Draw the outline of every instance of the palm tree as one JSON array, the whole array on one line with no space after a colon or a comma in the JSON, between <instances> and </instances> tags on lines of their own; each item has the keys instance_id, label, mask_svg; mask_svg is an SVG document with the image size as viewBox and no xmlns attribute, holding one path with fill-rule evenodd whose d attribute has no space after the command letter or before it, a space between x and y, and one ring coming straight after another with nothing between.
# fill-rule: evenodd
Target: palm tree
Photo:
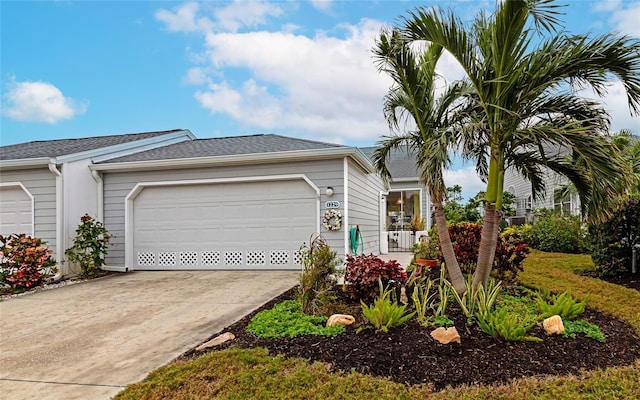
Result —
<instances>
[{"instance_id":1,"label":"palm tree","mask_svg":"<svg viewBox=\"0 0 640 400\"><path fill-rule=\"evenodd\" d=\"M418 9L405 19L402 32L408 42L423 41L441 46L457 59L474 89L482 112L476 123L481 127L470 130L475 133L475 150L487 156L486 212L474 284L486 284L490 273L496 246L505 168L518 160L554 164L557 169L579 182L583 193L588 197L589 213L592 218L603 217L607 207L598 207L620 194L628 183L622 179L612 179L627 168L620 159L609 154L612 146L602 135L608 129L609 119L600 103L578 97L572 89L576 87L592 87L597 95L605 95L607 81L613 76L619 79L625 87L631 112L640 114L640 40L610 34L594 38L584 35L555 34L534 47L533 35L553 32L559 24L557 6L552 0L507 0L497 2L497 10L491 17L480 11L473 24L467 26L452 12L424 8ZM577 170L553 155L548 155L545 149L563 147L580 155L585 161L585 169Z\"/></svg>"},{"instance_id":2,"label":"palm tree","mask_svg":"<svg viewBox=\"0 0 640 400\"><path fill-rule=\"evenodd\" d=\"M448 154L449 144L452 140L452 132L448 129L450 112L455 107L460 96L469 92L469 88L461 82L451 86L436 100L435 95L435 83L437 78L435 67L443 49L436 45L430 45L420 57L401 41L397 31L387 31L383 30L373 50L379 71L384 72L393 79L393 85L384 99L384 113L391 130L399 131L402 124L407 122L413 128L396 136L386 136L379 144L373 156L375 166L382 176L388 179L392 178L386 166L387 155L393 150L405 147L408 152L415 154L422 181L429 188L430 198L433 206L440 245L451 282L458 294L462 295L466 290L465 282L453 249L443 209L443 201L446 195L446 188L443 178L443 168L450 164L450 159Z\"/></svg>"}]
</instances>

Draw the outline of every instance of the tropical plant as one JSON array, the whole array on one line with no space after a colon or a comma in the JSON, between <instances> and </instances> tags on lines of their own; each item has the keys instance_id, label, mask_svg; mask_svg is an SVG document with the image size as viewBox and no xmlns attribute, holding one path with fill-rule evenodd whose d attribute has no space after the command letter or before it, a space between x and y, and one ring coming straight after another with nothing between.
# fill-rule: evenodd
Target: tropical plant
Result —
<instances>
[{"instance_id":1,"label":"tropical plant","mask_svg":"<svg viewBox=\"0 0 640 400\"><path fill-rule=\"evenodd\" d=\"M414 282L413 287L412 300L417 320L420 324L426 324L429 318L428 312L430 311L432 301L436 293L431 291L433 283L432 279L423 278Z\"/></svg>"},{"instance_id":2,"label":"tropical plant","mask_svg":"<svg viewBox=\"0 0 640 400\"><path fill-rule=\"evenodd\" d=\"M298 296L301 303L303 312L309 314L316 314L319 308L331 298L330 290L336 283L337 266L341 264L342 260L336 257L336 252L331 249L322 236L317 235L311 237L309 246L302 245L300 249L300 253L303 270L300 276L300 284L298 290Z\"/></svg>"},{"instance_id":3,"label":"tropical plant","mask_svg":"<svg viewBox=\"0 0 640 400\"><path fill-rule=\"evenodd\" d=\"M538 308L542 314L538 317L541 320L554 315L559 315L564 320L573 320L584 312L588 298L586 298L581 302L580 302L572 296L570 291L566 291L558 295L549 296L549 293L536 293L536 303Z\"/></svg>"},{"instance_id":4,"label":"tropical plant","mask_svg":"<svg viewBox=\"0 0 640 400\"><path fill-rule=\"evenodd\" d=\"M43 284L48 277L57 271L55 267L56 263L52 256L52 251L44 245L47 243L38 238L31 237L24 234L12 234L8 236L0 236L0 277L14 289L28 289Z\"/></svg>"},{"instance_id":5,"label":"tropical plant","mask_svg":"<svg viewBox=\"0 0 640 400\"><path fill-rule=\"evenodd\" d=\"M378 330L385 332L392 328L402 325L414 316L416 312L406 313L406 305L401 305L397 302L392 300L392 292L384 289L383 283L379 279L379 285L380 295L370 306L361 300L361 305L363 314L372 325Z\"/></svg>"},{"instance_id":6,"label":"tropical plant","mask_svg":"<svg viewBox=\"0 0 640 400\"><path fill-rule=\"evenodd\" d=\"M104 265L107 252L108 243L112 237L104 226L102 222L96 220L87 214L81 217L81 221L76 230L76 236L74 239L73 246L67 249L65 253L70 262L79 264L83 275L90 276L94 276L98 269Z\"/></svg>"},{"instance_id":7,"label":"tropical plant","mask_svg":"<svg viewBox=\"0 0 640 400\"><path fill-rule=\"evenodd\" d=\"M483 316L478 316L477 322L479 327L486 333L494 337L500 337L508 341L518 341L522 340L533 341L542 341L542 339L532 336L527 336L526 333L536 324L536 320L522 321L517 315L509 313L505 307L499 310L491 312Z\"/></svg>"},{"instance_id":8,"label":"tropical plant","mask_svg":"<svg viewBox=\"0 0 640 400\"><path fill-rule=\"evenodd\" d=\"M384 98L384 114L391 130L396 132L395 136L387 136L380 142L373 155L374 164L384 179L392 178L386 166L387 155L393 150L405 148L407 152L415 154L420 177L429 190L441 247L450 278L456 291L461 294L465 289L464 281L450 241L443 209L443 202L447 193L443 178L443 171L451 162L449 156L452 134L449 128L451 112L458 104L461 97L468 93L469 87L462 82L449 86L439 98L435 98L436 78L435 67L442 53L442 47L438 45L429 45L420 56L409 46L402 41L398 31L382 30L373 50L378 70L392 77L393 85ZM416 128L397 134L408 123Z\"/></svg>"},{"instance_id":9,"label":"tropical plant","mask_svg":"<svg viewBox=\"0 0 640 400\"><path fill-rule=\"evenodd\" d=\"M516 282L518 273L523 271L523 263L527 255L530 251L529 247L515 230L510 229L499 235L495 252L494 263L494 267L491 273L491 277L506 283ZM450 237L453 244L456 257L464 274L473 274L475 267L479 251L481 238L482 226L477 224L467 223L461 223L459 224L453 224L449 226ZM441 259L441 257L436 257L436 259Z\"/></svg>"},{"instance_id":10,"label":"tropical plant","mask_svg":"<svg viewBox=\"0 0 640 400\"><path fill-rule=\"evenodd\" d=\"M349 255L346 256L347 261L344 279L351 298L369 301L373 300L378 294L378 282L382 280L384 287L391 286L399 289L406 279L406 274L398 262L394 260L385 261L374 255L361 255L356 257Z\"/></svg>"},{"instance_id":11,"label":"tropical plant","mask_svg":"<svg viewBox=\"0 0 640 400\"><path fill-rule=\"evenodd\" d=\"M486 283L490 276L497 241L503 190L505 168L511 166L530 180L536 196L544 186L540 166L545 166L568 177L575 185L581 198L581 205L591 218L599 218L608 212L601 205L624 192L629 183L623 171L628 170L615 148L601 133L608 131L609 116L599 102L579 97L573 88L591 87L600 97L607 92L608 79L613 76L621 80L626 90L630 108L633 113L640 114L640 40L613 34L594 37L556 33L535 45L533 41L534 35L553 32L560 27L558 5L551 0L507 0L496 3L496 12L489 16L481 11L472 24L466 24L453 13L426 7L415 10L405 19L402 34L409 43L427 43L443 47L459 62L474 90L475 100L475 113L469 113L466 126L461 132L467 140L461 139L467 156L476 160L487 181L483 234L477 262L475 284ZM581 169L565 157L566 153L579 155L585 161ZM559 154L558 148L567 150Z\"/></svg>"}]
</instances>

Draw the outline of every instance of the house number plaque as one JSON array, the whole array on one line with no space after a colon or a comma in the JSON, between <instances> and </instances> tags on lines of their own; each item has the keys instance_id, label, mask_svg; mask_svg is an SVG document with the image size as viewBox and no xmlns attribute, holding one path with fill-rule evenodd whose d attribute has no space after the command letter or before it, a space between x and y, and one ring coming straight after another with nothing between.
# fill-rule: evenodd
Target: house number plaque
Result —
<instances>
[{"instance_id":1,"label":"house number plaque","mask_svg":"<svg viewBox=\"0 0 640 400\"><path fill-rule=\"evenodd\" d=\"M325 204L325 208L329 209L338 208L340 207L340 202L338 201L327 201Z\"/></svg>"}]
</instances>

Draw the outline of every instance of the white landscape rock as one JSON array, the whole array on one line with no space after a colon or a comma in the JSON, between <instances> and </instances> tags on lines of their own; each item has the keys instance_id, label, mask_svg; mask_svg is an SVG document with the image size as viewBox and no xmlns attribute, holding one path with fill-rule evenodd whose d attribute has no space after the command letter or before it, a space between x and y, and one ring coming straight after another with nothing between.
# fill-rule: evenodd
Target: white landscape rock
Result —
<instances>
[{"instance_id":1,"label":"white landscape rock","mask_svg":"<svg viewBox=\"0 0 640 400\"><path fill-rule=\"evenodd\" d=\"M235 338L234 334L230 332L227 332L216 337L202 344L196 348L197 351L201 351L209 348L214 347L226 342Z\"/></svg>"},{"instance_id":2,"label":"white landscape rock","mask_svg":"<svg viewBox=\"0 0 640 400\"><path fill-rule=\"evenodd\" d=\"M355 320L354 316L343 314L332 314L328 319L325 326L346 325L351 325Z\"/></svg>"},{"instance_id":3,"label":"white landscape rock","mask_svg":"<svg viewBox=\"0 0 640 400\"><path fill-rule=\"evenodd\" d=\"M558 334L562 334L564 331L564 327L562 319L559 315L555 315L545 319L543 322L543 326L547 335Z\"/></svg>"}]
</instances>

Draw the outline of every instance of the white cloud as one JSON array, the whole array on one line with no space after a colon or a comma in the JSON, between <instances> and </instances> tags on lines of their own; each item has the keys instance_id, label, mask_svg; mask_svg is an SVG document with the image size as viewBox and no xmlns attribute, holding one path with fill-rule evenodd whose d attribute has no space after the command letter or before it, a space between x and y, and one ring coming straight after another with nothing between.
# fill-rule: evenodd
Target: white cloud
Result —
<instances>
[{"instance_id":1,"label":"white cloud","mask_svg":"<svg viewBox=\"0 0 640 400\"><path fill-rule=\"evenodd\" d=\"M620 6L620 0L602 0L604 1L597 2L594 6L594 10L597 11L612 11L616 9Z\"/></svg>"},{"instance_id":2,"label":"white cloud","mask_svg":"<svg viewBox=\"0 0 640 400\"><path fill-rule=\"evenodd\" d=\"M468 198L472 197L480 191L486 190L486 184L482 182L476 173L474 165L452 170L445 170L443 174L444 180L447 187L451 187L455 185L461 185L463 192L463 197Z\"/></svg>"},{"instance_id":3,"label":"white cloud","mask_svg":"<svg viewBox=\"0 0 640 400\"><path fill-rule=\"evenodd\" d=\"M311 5L312 3L313 7L321 11L327 11L332 8L333 0L311 0Z\"/></svg>"},{"instance_id":4,"label":"white cloud","mask_svg":"<svg viewBox=\"0 0 640 400\"><path fill-rule=\"evenodd\" d=\"M72 99L64 96L60 90L52 84L45 82L33 82L29 81L19 82L14 81L9 84L7 93L5 95L5 103L3 109L3 114L12 119L20 121L33 122L45 122L50 124L54 124L60 121L70 119L79 114L86 112L88 105L86 102L78 103Z\"/></svg>"},{"instance_id":5,"label":"white cloud","mask_svg":"<svg viewBox=\"0 0 640 400\"><path fill-rule=\"evenodd\" d=\"M175 13L162 9L156 12L155 18L165 23L166 27L169 31L182 32L191 32L209 28L210 26L210 21L206 18L200 18L196 20L196 14L199 9L199 4L194 2L190 2L177 7Z\"/></svg>"},{"instance_id":6,"label":"white cloud","mask_svg":"<svg viewBox=\"0 0 640 400\"><path fill-rule=\"evenodd\" d=\"M277 17L283 15L283 9L276 4L260 1L246 1L236 0L228 6L224 8L216 9L214 12L217 22L218 27L224 30L232 32L236 32L242 27L250 27L254 28L258 26L266 24L268 17Z\"/></svg>"},{"instance_id":7,"label":"white cloud","mask_svg":"<svg viewBox=\"0 0 640 400\"><path fill-rule=\"evenodd\" d=\"M623 129L629 129L638 133L640 133L640 117L631 115L627 99L627 96L622 83L618 81L610 83L608 93L603 100L605 107L611 116L612 122L610 129L611 132L617 132Z\"/></svg>"},{"instance_id":8,"label":"white cloud","mask_svg":"<svg viewBox=\"0 0 640 400\"><path fill-rule=\"evenodd\" d=\"M615 10L610 20L614 25L615 29L621 33L633 36L640 39L640 2L635 2L633 3L625 3L625 6Z\"/></svg>"},{"instance_id":9,"label":"white cloud","mask_svg":"<svg viewBox=\"0 0 640 400\"><path fill-rule=\"evenodd\" d=\"M299 33L300 29L294 25L284 25L276 31L256 27L267 24L271 18L283 16L285 3L234 2L223 8L214 8L214 3L187 3L171 11L161 10L155 15L170 29L197 33L203 37L204 51L192 57L194 65L183 79L184 84L205 85L193 95L201 106L212 113L225 115L249 128L289 132L312 138L332 138L341 143L375 141L383 134L388 134L388 128L382 112L382 100L391 83L390 78L376 70L371 50L384 22L364 19L355 24L342 24L310 36ZM437 68L448 84L464 75L459 63L449 54L445 52ZM619 107L617 92L611 90L614 117L624 122L626 107Z\"/></svg>"}]
</instances>

